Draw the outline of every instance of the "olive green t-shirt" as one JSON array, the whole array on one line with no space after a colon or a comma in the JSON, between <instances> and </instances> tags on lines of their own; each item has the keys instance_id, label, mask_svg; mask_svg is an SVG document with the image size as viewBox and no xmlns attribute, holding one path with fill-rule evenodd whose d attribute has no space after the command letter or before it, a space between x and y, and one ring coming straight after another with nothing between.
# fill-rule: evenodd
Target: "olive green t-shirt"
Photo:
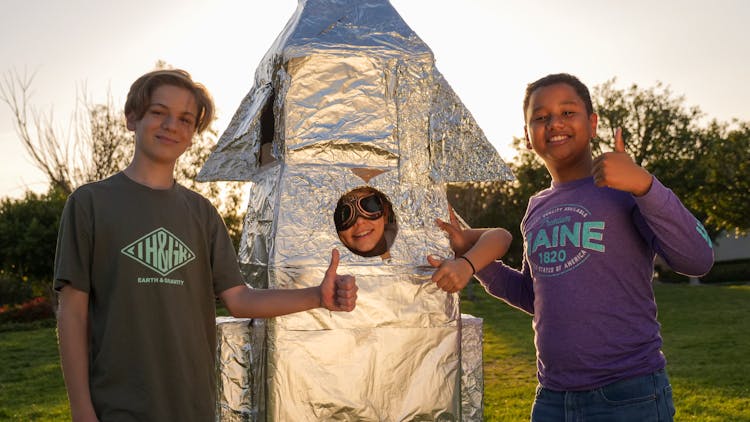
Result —
<instances>
[{"instance_id":1,"label":"olive green t-shirt","mask_svg":"<svg viewBox=\"0 0 750 422\"><path fill-rule=\"evenodd\" d=\"M213 206L202 196L177 184L167 190L155 190L135 182L121 172L107 179L80 187L68 199L61 220L55 262L54 286L57 291L67 284L89 294L90 344L90 383L92 399L99 419L105 421L207 421L215 418L215 297L222 291L242 283L236 255L222 220Z\"/></svg>"}]
</instances>

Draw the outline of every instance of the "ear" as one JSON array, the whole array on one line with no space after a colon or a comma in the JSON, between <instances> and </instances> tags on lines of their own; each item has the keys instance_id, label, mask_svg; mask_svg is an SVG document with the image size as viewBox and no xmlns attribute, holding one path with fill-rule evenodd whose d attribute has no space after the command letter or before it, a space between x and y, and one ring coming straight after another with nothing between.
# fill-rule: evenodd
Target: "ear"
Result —
<instances>
[{"instance_id":1,"label":"ear","mask_svg":"<svg viewBox=\"0 0 750 422\"><path fill-rule=\"evenodd\" d=\"M590 138L596 138L597 136L598 116L596 113L592 113L589 117L589 122L591 135Z\"/></svg>"},{"instance_id":2,"label":"ear","mask_svg":"<svg viewBox=\"0 0 750 422\"><path fill-rule=\"evenodd\" d=\"M134 112L133 112L126 114L126 123L127 129L131 131L135 131L136 127L136 124L137 120Z\"/></svg>"},{"instance_id":3,"label":"ear","mask_svg":"<svg viewBox=\"0 0 750 422\"><path fill-rule=\"evenodd\" d=\"M524 131L525 145L528 150L533 150L532 145L529 138L528 129L526 125L524 125Z\"/></svg>"}]
</instances>

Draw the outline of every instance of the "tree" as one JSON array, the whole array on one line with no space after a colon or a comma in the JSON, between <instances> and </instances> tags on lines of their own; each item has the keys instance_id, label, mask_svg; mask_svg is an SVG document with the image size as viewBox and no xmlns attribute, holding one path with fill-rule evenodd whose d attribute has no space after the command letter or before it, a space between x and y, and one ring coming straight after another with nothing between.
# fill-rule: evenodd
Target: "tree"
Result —
<instances>
[{"instance_id":1,"label":"tree","mask_svg":"<svg viewBox=\"0 0 750 422\"><path fill-rule=\"evenodd\" d=\"M72 139L60 135L54 127L52 113L40 112L31 106L31 88L34 75L22 76L15 72L6 74L0 86L0 99L10 107L18 136L35 166L46 174L52 188L67 195L82 184L106 178L126 167L132 156L134 149L133 135L127 128L125 117L113 104L112 97L108 94L106 104L96 104L85 94L85 89L81 89L73 119L74 135ZM193 180L211 152L216 141L216 131L211 127L205 133L195 136L193 145L178 161L175 171L177 181L209 198L223 216L236 247L239 242L242 220L242 184L238 182L224 182L208 184L198 184ZM159 61L156 68L167 68L166 63Z\"/></svg>"},{"instance_id":2,"label":"tree","mask_svg":"<svg viewBox=\"0 0 750 422\"><path fill-rule=\"evenodd\" d=\"M72 177L70 173L68 164L71 156L65 143L60 142L52 124L52 113L41 113L29 106L31 95L31 86L34 75L20 75L16 72L5 73L3 80L0 84L0 99L7 104L13 115L16 132L35 166L47 175L51 185L55 188L68 193L72 191L71 181Z\"/></svg>"},{"instance_id":3,"label":"tree","mask_svg":"<svg viewBox=\"0 0 750 422\"><path fill-rule=\"evenodd\" d=\"M748 186L748 157L750 153L750 133L747 123L736 122L732 125L718 123L715 119L703 128L698 125L704 116L698 107L685 108L684 97L675 97L667 86L657 82L655 87L644 89L635 84L626 89L615 89L615 78L593 89L593 96L599 117L599 135L606 135L592 141L592 149L595 155L612 148L615 128L622 127L627 150L632 156L635 162L648 170L678 195L683 202L704 224L713 238L723 231L741 234L750 229L750 190Z\"/></svg>"},{"instance_id":4,"label":"tree","mask_svg":"<svg viewBox=\"0 0 750 422\"><path fill-rule=\"evenodd\" d=\"M207 131L193 139L193 145L180 157L175 169L175 179L188 188L193 190L210 199L222 217L231 237L236 250L239 246L243 224L246 199L243 194L243 182L220 182L202 183L196 182L196 176L212 151L216 142L217 134L214 128L209 128Z\"/></svg>"},{"instance_id":5,"label":"tree","mask_svg":"<svg viewBox=\"0 0 750 422\"><path fill-rule=\"evenodd\" d=\"M735 121L733 125L724 124L713 121L707 128L701 129L699 138L701 142L699 153L695 163L684 161L674 174L675 178L698 178L702 180L694 192L682 192L683 200L689 208L699 210L703 222L713 233L724 232L737 235L746 234L750 228L750 123Z\"/></svg>"},{"instance_id":6,"label":"tree","mask_svg":"<svg viewBox=\"0 0 750 422\"><path fill-rule=\"evenodd\" d=\"M60 219L67 195L58 189L51 189L48 193L43 195L27 192L24 198L17 200L7 198L0 200L0 273L3 279L13 279L29 285L36 295L42 295L51 288L57 233Z\"/></svg>"},{"instance_id":7,"label":"tree","mask_svg":"<svg viewBox=\"0 0 750 422\"><path fill-rule=\"evenodd\" d=\"M466 221L471 227L503 227L512 233L513 239L509 250L503 260L510 265L520 269L523 253L523 239L520 230L520 224L523 218L529 198L538 191L550 186L551 178L543 163L533 152L523 147L524 139L514 138L513 144L518 152L515 162L507 163L516 177L515 181L502 183L469 183L449 186L448 191L449 200L456 210Z\"/></svg>"},{"instance_id":8,"label":"tree","mask_svg":"<svg viewBox=\"0 0 750 422\"><path fill-rule=\"evenodd\" d=\"M76 109L71 119L73 128L72 138L67 134L62 134L55 128L52 110L47 112L41 111L31 105L31 89L34 75L20 75L16 72L10 72L5 74L0 87L0 99L7 104L14 118L14 124L18 137L35 166L47 176L52 188L69 194L77 187L85 183L106 178L124 167L133 153L132 137L127 128L123 117L114 106L111 95L107 94L107 102L103 104L96 104L88 97L84 86L80 89L76 104Z\"/></svg>"},{"instance_id":9,"label":"tree","mask_svg":"<svg viewBox=\"0 0 750 422\"><path fill-rule=\"evenodd\" d=\"M635 162L647 169L677 194L688 209L702 221L713 238L722 232L745 234L750 228L750 123L735 121L729 124L712 121L704 127L698 126L703 114L698 107L685 108L683 97L675 97L667 86L657 82L655 87L643 89L634 84L627 89L617 89L614 79L592 89L592 99L599 116L599 137L591 142L593 156L612 150L615 128L622 127L627 150L633 157ZM550 185L550 177L540 159L532 152L522 147L524 140L515 138L514 145L520 153L515 161L509 164L518 180L502 184L482 183L448 186L449 200L456 210L472 227L504 227L513 233L514 240L504 261L518 268L521 262L523 252L522 238L519 227L529 199L534 194Z\"/></svg>"},{"instance_id":10,"label":"tree","mask_svg":"<svg viewBox=\"0 0 750 422\"><path fill-rule=\"evenodd\" d=\"M83 150L77 166L71 166L74 178L71 184L76 187L84 183L104 179L116 173L126 166L132 156L134 149L133 138L127 127L121 112L117 112L112 102L111 95L108 95L106 104L94 104L90 101L82 101L85 116L88 118L87 125L79 125L76 139L84 145L81 149L88 150L88 155Z\"/></svg>"}]
</instances>

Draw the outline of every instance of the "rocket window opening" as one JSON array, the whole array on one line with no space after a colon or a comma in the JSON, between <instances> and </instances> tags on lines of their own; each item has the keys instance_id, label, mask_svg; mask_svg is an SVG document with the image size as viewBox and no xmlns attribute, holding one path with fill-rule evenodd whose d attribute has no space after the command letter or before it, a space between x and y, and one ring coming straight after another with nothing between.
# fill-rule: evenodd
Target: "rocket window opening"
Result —
<instances>
[{"instance_id":1,"label":"rocket window opening","mask_svg":"<svg viewBox=\"0 0 750 422\"><path fill-rule=\"evenodd\" d=\"M346 248L357 255L365 257L379 257L383 259L390 258L390 248L395 240L398 229L392 204L385 194L369 186L364 186L349 191L340 197L334 211L334 222L339 238Z\"/></svg>"},{"instance_id":2,"label":"rocket window opening","mask_svg":"<svg viewBox=\"0 0 750 422\"><path fill-rule=\"evenodd\" d=\"M273 111L273 107L275 100L275 93L272 92L265 104L260 117L260 166L277 160L272 154L273 148L273 142L275 131L275 117Z\"/></svg>"}]
</instances>

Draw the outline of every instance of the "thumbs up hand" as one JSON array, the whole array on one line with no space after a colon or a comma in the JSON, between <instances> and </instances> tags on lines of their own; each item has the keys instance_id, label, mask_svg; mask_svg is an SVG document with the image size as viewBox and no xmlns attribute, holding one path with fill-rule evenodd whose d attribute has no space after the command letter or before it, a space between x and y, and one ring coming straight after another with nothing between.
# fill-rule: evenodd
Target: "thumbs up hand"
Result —
<instances>
[{"instance_id":1,"label":"thumbs up hand","mask_svg":"<svg viewBox=\"0 0 750 422\"><path fill-rule=\"evenodd\" d=\"M321 306L331 311L342 311L349 312L355 309L358 289L354 277L350 275L338 275L337 271L340 257L338 249L333 249L329 266L325 274L323 281L320 286L321 296Z\"/></svg>"},{"instance_id":2,"label":"thumbs up hand","mask_svg":"<svg viewBox=\"0 0 750 422\"><path fill-rule=\"evenodd\" d=\"M621 128L617 128L615 135L615 147L613 152L605 153L594 159L592 173L596 185L600 187L607 187L628 192L636 196L642 196L648 192L652 183L652 175L645 169L636 164L632 158L626 151Z\"/></svg>"}]
</instances>

